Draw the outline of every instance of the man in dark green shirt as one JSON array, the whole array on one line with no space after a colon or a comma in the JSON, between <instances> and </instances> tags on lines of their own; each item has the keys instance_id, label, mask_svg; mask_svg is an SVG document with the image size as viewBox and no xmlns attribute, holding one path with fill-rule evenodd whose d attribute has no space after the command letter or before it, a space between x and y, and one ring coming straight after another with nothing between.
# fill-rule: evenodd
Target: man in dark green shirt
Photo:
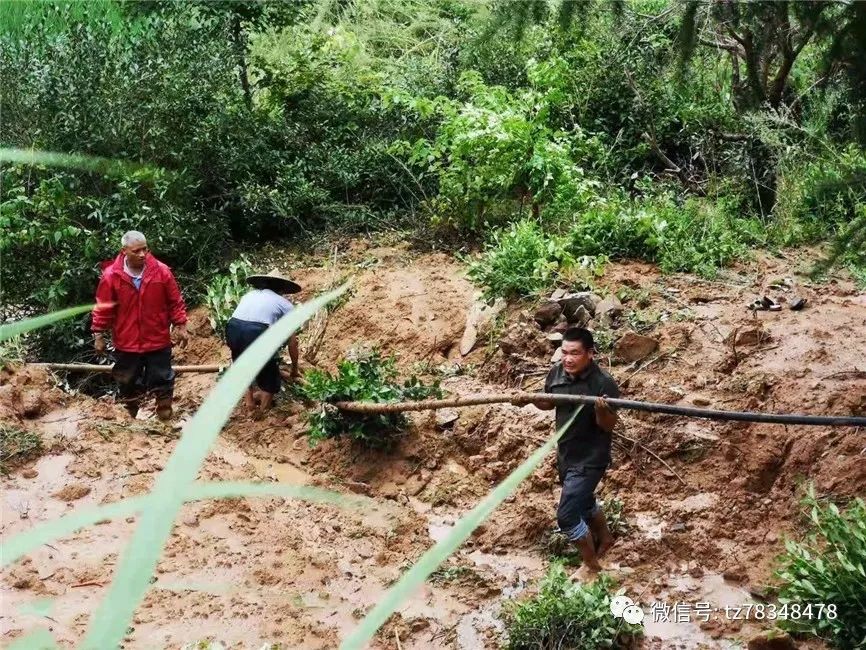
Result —
<instances>
[{"instance_id":1,"label":"man in dark green shirt","mask_svg":"<svg viewBox=\"0 0 866 650\"><path fill-rule=\"evenodd\" d=\"M611 376L600 368L594 360L594 341L590 331L575 327L565 331L562 346L562 360L551 367L545 383L544 392L558 394L588 395L597 397L594 406L584 405L558 443L557 468L563 488L557 514L558 523L562 532L579 546L585 566L591 571L601 570L598 559L611 545L612 540L604 514L595 498L594 492L611 460L611 434L617 422L617 415L603 397L619 398L619 388ZM573 404L557 405L551 402L535 401L537 407L544 409L556 408L556 426L559 430L570 420L578 406Z\"/></svg>"}]
</instances>

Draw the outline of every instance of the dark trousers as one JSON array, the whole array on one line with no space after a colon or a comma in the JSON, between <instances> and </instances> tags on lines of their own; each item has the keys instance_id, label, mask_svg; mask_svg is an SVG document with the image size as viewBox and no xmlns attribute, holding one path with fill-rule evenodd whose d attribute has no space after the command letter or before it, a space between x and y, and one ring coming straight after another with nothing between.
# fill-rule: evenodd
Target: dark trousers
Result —
<instances>
[{"instance_id":1,"label":"dark trousers","mask_svg":"<svg viewBox=\"0 0 866 650\"><path fill-rule=\"evenodd\" d=\"M605 472L607 467L595 467L575 466L567 469L562 482L563 486L557 516L559 528L569 539L576 540L585 536L589 531L589 523L593 516L599 509L594 492Z\"/></svg>"},{"instance_id":2,"label":"dark trousers","mask_svg":"<svg viewBox=\"0 0 866 650\"><path fill-rule=\"evenodd\" d=\"M117 383L121 399L128 402L138 399L147 392L153 392L157 399L172 398L175 374L172 368L171 347L167 347L159 350L143 353L124 352L119 350L115 351L115 362L112 373L113 377Z\"/></svg>"},{"instance_id":3,"label":"dark trousers","mask_svg":"<svg viewBox=\"0 0 866 650\"><path fill-rule=\"evenodd\" d=\"M226 326L226 341L230 349L233 362L237 360L256 339L268 329L268 324L247 321L235 318L230 318ZM271 394L279 393L281 386L281 378L279 367L278 357L274 356L267 361L256 377L256 383L261 390Z\"/></svg>"}]
</instances>

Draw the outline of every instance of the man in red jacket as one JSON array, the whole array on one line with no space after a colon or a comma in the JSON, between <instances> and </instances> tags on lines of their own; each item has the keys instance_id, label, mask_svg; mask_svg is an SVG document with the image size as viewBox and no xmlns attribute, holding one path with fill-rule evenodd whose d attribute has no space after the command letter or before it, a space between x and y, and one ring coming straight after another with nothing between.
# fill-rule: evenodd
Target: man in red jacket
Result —
<instances>
[{"instance_id":1,"label":"man in red jacket","mask_svg":"<svg viewBox=\"0 0 866 650\"><path fill-rule=\"evenodd\" d=\"M137 414L144 392L152 392L156 395L157 416L162 420L171 419L174 378L171 357L172 344L170 327L174 325L174 331L179 344L184 347L188 339L186 328L187 317L185 306L176 281L169 267L150 254L143 233L131 231L122 236L122 251L114 261L106 263L96 293L97 305L93 312L92 326L97 354L102 355L106 350L105 332L111 330L116 353L116 360L112 374L119 387L119 394L125 406L134 418Z\"/></svg>"}]
</instances>

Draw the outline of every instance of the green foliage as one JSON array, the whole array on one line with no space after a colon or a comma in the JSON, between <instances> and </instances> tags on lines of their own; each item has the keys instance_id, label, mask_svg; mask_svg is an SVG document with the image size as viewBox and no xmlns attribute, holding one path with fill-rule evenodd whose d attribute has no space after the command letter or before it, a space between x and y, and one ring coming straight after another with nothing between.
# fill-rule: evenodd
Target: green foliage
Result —
<instances>
[{"instance_id":1,"label":"green foliage","mask_svg":"<svg viewBox=\"0 0 866 650\"><path fill-rule=\"evenodd\" d=\"M241 298L250 288L246 283L246 279L253 271L250 261L243 254L241 257L230 264L226 274L218 275L213 278L207 288L205 298L205 304L209 311L209 320L214 331L220 336L225 336L225 326Z\"/></svg>"},{"instance_id":2,"label":"green foliage","mask_svg":"<svg viewBox=\"0 0 866 650\"><path fill-rule=\"evenodd\" d=\"M803 542L785 541L786 552L778 559L779 565L776 576L781 582L779 600L782 605L798 605L803 609L811 604L812 616L790 617L784 622L791 630L810 633L825 640L833 647L843 650L862 648L866 637L866 621L863 616L866 606L866 503L860 498L853 499L843 511L833 503L820 503L811 485L803 502L812 528ZM818 605L834 606L835 617L826 610L819 617L817 609Z\"/></svg>"},{"instance_id":3,"label":"green foliage","mask_svg":"<svg viewBox=\"0 0 866 650\"><path fill-rule=\"evenodd\" d=\"M522 602L508 603L513 606L507 617L508 648L515 650L569 648L628 648L631 640L641 635L642 628L614 618L610 609L611 591L614 585L609 577L601 575L591 584L575 584L569 578L562 564L557 562L552 564L547 574L541 583L539 593L532 599Z\"/></svg>"},{"instance_id":4,"label":"green foliage","mask_svg":"<svg viewBox=\"0 0 866 650\"><path fill-rule=\"evenodd\" d=\"M509 200L538 216L543 205L567 202L571 205L591 201L598 183L587 177L581 164L590 164L602 154L597 140L588 136L576 125L567 131L557 128L551 117L565 97L562 89L569 70L562 59L551 59L543 62L528 61L527 71L530 87L515 93L501 86L488 86L477 71L464 71L458 82L457 93L467 98L463 101L440 97L435 100L391 94L386 99L390 105L401 105L421 115L438 115L441 119L434 138L397 143L393 148L424 174L435 179L439 194L429 206L434 214L434 225L446 225L460 231L477 231L503 215L502 204Z\"/></svg>"},{"instance_id":5,"label":"green foliage","mask_svg":"<svg viewBox=\"0 0 866 650\"><path fill-rule=\"evenodd\" d=\"M336 375L317 369L307 371L304 382L296 389L302 397L322 403L319 409L308 414L308 435L311 442L346 435L368 448L388 448L393 444L398 434L405 429L408 423L404 413L370 414L342 412L331 404L338 401L357 401L390 402L421 399L442 396L438 381L431 385L426 385L413 375L401 384L397 382L397 374L394 357L383 359L376 350L360 355L354 359L345 359L339 363Z\"/></svg>"},{"instance_id":6,"label":"green foliage","mask_svg":"<svg viewBox=\"0 0 866 650\"><path fill-rule=\"evenodd\" d=\"M546 235L535 220L525 219L504 230L494 231L480 259L471 264L468 273L473 280L485 288L487 297L511 297L528 296L551 286L563 271L575 263L573 256L569 253L562 238Z\"/></svg>"},{"instance_id":7,"label":"green foliage","mask_svg":"<svg viewBox=\"0 0 866 650\"><path fill-rule=\"evenodd\" d=\"M692 272L707 277L713 277L717 270L748 254L748 246L761 237L759 225L755 222L734 217L732 207L725 201L710 202L691 199L680 206L666 197L654 200L635 203L612 201L602 206L597 206L580 217L570 234L570 243L568 248L573 255L592 255L604 251L613 258L634 258L658 262L664 272Z\"/></svg>"},{"instance_id":8,"label":"green foliage","mask_svg":"<svg viewBox=\"0 0 866 650\"><path fill-rule=\"evenodd\" d=\"M602 506L608 525L609 530L614 536L621 537L627 534L630 527L624 512L624 505L621 499L614 497L604 499Z\"/></svg>"},{"instance_id":9,"label":"green foliage","mask_svg":"<svg viewBox=\"0 0 866 650\"><path fill-rule=\"evenodd\" d=\"M38 433L23 429L16 425L0 421L0 474L7 474L10 468L14 465L32 458L40 453L42 449L42 440Z\"/></svg>"}]
</instances>

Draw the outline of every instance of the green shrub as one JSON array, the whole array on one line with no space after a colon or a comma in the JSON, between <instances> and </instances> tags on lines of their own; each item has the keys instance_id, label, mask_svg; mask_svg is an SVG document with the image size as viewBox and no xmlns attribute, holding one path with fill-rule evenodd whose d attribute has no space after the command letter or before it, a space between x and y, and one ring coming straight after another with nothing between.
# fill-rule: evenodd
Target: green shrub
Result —
<instances>
[{"instance_id":1,"label":"green shrub","mask_svg":"<svg viewBox=\"0 0 866 650\"><path fill-rule=\"evenodd\" d=\"M22 429L17 426L7 423L0 423L0 474L7 474L11 466L29 459L38 454L42 449L42 441L38 433Z\"/></svg>"},{"instance_id":2,"label":"green shrub","mask_svg":"<svg viewBox=\"0 0 866 650\"><path fill-rule=\"evenodd\" d=\"M812 616L803 616L798 619L789 616L785 624L793 631L810 633L825 640L834 647L846 650L866 647L866 518L866 503L860 498L853 500L843 512L834 504L821 504L815 495L814 489L811 485L803 504L809 511L811 530L803 542L786 541L786 552L779 559L780 566L775 575L782 581L779 596L780 603L791 607L796 604L803 610L811 604ZM823 613L819 615L818 608L821 604L825 606Z\"/></svg>"},{"instance_id":3,"label":"green shrub","mask_svg":"<svg viewBox=\"0 0 866 650\"><path fill-rule=\"evenodd\" d=\"M246 279L252 272L252 266L248 259L242 255L239 259L231 263L226 274L215 276L208 285L205 297L205 303L208 309L210 323L214 330L219 336L223 337L225 333L225 326L240 299L250 288L246 283Z\"/></svg>"},{"instance_id":4,"label":"green shrub","mask_svg":"<svg viewBox=\"0 0 866 650\"><path fill-rule=\"evenodd\" d=\"M755 225L746 220L734 218L728 210L727 203L720 201L715 203L690 199L680 208L669 203L656 209L659 245L658 262L663 272L692 272L705 277L714 277L718 269L727 266L748 254L747 242L751 239L749 233L755 233Z\"/></svg>"},{"instance_id":5,"label":"green shrub","mask_svg":"<svg viewBox=\"0 0 866 650\"><path fill-rule=\"evenodd\" d=\"M598 205L584 213L569 234L569 245L572 252L577 255L596 255L603 254L613 259L642 259L655 262L658 254L658 237L657 224L653 214L644 207L637 205L633 206L614 201Z\"/></svg>"},{"instance_id":6,"label":"green shrub","mask_svg":"<svg viewBox=\"0 0 866 650\"><path fill-rule=\"evenodd\" d=\"M332 405L336 401L357 401L388 402L423 399L432 396L441 397L442 393L437 382L429 386L425 385L414 375L401 384L397 383L397 375L394 358L382 359L378 351L374 350L355 359L345 359L339 363L336 376L321 370L311 370L306 373L304 383L296 388L301 397L322 403L320 408L308 414L308 433L311 442L345 435L369 448L388 448L394 443L397 434L407 427L407 419L403 413L381 414L367 414L343 412Z\"/></svg>"},{"instance_id":7,"label":"green shrub","mask_svg":"<svg viewBox=\"0 0 866 650\"><path fill-rule=\"evenodd\" d=\"M510 297L531 295L551 286L563 271L574 264L574 258L566 249L564 241L557 237L545 235L537 221L526 219L512 225L507 229L494 232L480 260L471 264L468 272L471 279L483 286L487 297Z\"/></svg>"},{"instance_id":8,"label":"green shrub","mask_svg":"<svg viewBox=\"0 0 866 650\"><path fill-rule=\"evenodd\" d=\"M570 648L585 649L627 647L630 640L641 634L641 625L632 625L620 619L615 619L610 608L612 581L608 576L601 575L591 584L576 584L571 581L561 563L555 561L541 583L539 593L532 599L512 605L512 609L506 616L508 639L507 647L512 650Z\"/></svg>"},{"instance_id":9,"label":"green shrub","mask_svg":"<svg viewBox=\"0 0 866 650\"><path fill-rule=\"evenodd\" d=\"M692 272L707 277L713 277L719 269L748 254L747 244L760 240L762 227L754 220L735 218L733 214L733 204L726 200L711 201L694 199L687 200L681 207L669 198L665 197L633 203L616 200L593 207L582 215L569 234L568 249L573 255L596 255L603 254L615 259L640 259L658 263L664 272Z\"/></svg>"}]
</instances>

